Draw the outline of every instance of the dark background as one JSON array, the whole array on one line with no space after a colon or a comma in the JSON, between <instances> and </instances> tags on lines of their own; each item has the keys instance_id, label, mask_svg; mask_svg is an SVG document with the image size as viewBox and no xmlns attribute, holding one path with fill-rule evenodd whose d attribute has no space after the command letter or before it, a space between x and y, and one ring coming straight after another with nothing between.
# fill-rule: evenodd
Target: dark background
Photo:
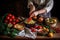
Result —
<instances>
[{"instance_id":1,"label":"dark background","mask_svg":"<svg viewBox=\"0 0 60 40\"><path fill-rule=\"evenodd\" d=\"M15 0L17 1L9 0L4 0L0 1L0 16L2 16L6 13L12 12L11 13L17 16L20 14L18 13L24 13L25 8L23 7L27 5L24 4L26 4L26 0L19 0L21 1ZM60 1L58 0L54 0L54 6L51 12L53 13L51 13L53 17L57 17L60 21L60 14L59 16L60 11L60 7L59 3ZM21 9L21 10L20 11L20 9Z\"/></svg>"}]
</instances>

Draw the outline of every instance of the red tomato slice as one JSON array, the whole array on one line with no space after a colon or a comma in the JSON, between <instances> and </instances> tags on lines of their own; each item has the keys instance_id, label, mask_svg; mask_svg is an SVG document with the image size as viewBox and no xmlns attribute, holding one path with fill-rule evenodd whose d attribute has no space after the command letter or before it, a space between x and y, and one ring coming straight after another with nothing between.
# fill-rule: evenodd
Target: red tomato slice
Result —
<instances>
[{"instance_id":1,"label":"red tomato slice","mask_svg":"<svg viewBox=\"0 0 60 40\"><path fill-rule=\"evenodd\" d=\"M33 18L28 18L27 22L30 22L32 19Z\"/></svg>"}]
</instances>

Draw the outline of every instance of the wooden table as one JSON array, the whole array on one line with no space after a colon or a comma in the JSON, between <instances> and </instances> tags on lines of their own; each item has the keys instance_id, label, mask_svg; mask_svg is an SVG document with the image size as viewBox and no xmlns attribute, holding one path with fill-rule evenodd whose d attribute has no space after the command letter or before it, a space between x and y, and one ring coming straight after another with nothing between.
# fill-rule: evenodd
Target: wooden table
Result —
<instances>
[{"instance_id":1,"label":"wooden table","mask_svg":"<svg viewBox=\"0 0 60 40\"><path fill-rule=\"evenodd\" d=\"M37 37L35 40L40 39L40 40L49 39L60 39L60 33L56 33L55 32L54 37L50 37L38 36ZM15 40L19 39L20 40L22 39L23 40L33 40L31 38L21 37L19 36L13 39ZM5 39L12 39L6 36L1 35L0 38ZM59 27L60 29L60 23L58 23L56 27Z\"/></svg>"}]
</instances>

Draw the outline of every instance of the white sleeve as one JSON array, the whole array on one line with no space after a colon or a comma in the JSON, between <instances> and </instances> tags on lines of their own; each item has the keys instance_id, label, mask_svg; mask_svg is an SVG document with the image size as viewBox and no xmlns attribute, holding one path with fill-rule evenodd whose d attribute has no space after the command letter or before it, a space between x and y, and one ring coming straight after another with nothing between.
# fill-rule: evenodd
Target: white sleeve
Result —
<instances>
[{"instance_id":1,"label":"white sleeve","mask_svg":"<svg viewBox=\"0 0 60 40\"><path fill-rule=\"evenodd\" d=\"M54 2L52 1L54 0L50 0L47 4L45 8L47 11L47 13L51 11L53 7Z\"/></svg>"}]
</instances>

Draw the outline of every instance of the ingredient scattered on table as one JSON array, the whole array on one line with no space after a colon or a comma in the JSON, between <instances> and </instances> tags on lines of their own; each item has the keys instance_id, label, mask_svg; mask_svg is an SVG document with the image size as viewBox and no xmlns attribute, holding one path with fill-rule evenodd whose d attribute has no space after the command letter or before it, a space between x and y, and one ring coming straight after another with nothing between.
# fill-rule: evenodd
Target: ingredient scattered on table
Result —
<instances>
[{"instance_id":1,"label":"ingredient scattered on table","mask_svg":"<svg viewBox=\"0 0 60 40\"><path fill-rule=\"evenodd\" d=\"M26 29L24 28L29 28L33 34L35 32L38 34L36 35L43 36L53 37L55 32L58 33L56 32L60 32L56 30L59 28L53 29L51 29L51 27L54 28L55 28L55 27L57 23L57 19L55 18L44 18L44 17L40 15L38 16L34 16L33 18L29 18L19 17L19 18L14 16L13 14L9 13L7 14L6 14L2 17L1 17L0 21L0 25L1 29L0 27L0 33L3 33L5 35L9 35L7 36L13 37L17 36L20 31L21 33L21 31ZM45 20L45 21L44 22L44 20Z\"/></svg>"}]
</instances>

